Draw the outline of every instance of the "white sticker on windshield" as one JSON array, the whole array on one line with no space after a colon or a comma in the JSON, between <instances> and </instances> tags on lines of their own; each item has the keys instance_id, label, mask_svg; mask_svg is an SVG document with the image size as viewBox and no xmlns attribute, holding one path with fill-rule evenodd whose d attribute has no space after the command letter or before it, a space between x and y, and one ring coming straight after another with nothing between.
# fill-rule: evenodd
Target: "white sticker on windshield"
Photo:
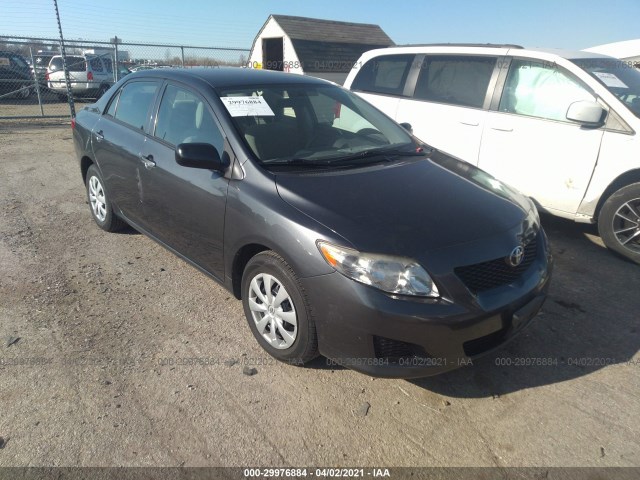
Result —
<instances>
[{"instance_id":1,"label":"white sticker on windshield","mask_svg":"<svg viewBox=\"0 0 640 480\"><path fill-rule=\"evenodd\" d=\"M618 78L615 74L604 72L593 72L606 86L616 88L628 88L628 86Z\"/></svg>"},{"instance_id":2,"label":"white sticker on windshield","mask_svg":"<svg viewBox=\"0 0 640 480\"><path fill-rule=\"evenodd\" d=\"M264 98L259 96L240 96L236 97L221 97L221 99L228 111L232 117L259 116L274 116L274 113Z\"/></svg>"}]
</instances>

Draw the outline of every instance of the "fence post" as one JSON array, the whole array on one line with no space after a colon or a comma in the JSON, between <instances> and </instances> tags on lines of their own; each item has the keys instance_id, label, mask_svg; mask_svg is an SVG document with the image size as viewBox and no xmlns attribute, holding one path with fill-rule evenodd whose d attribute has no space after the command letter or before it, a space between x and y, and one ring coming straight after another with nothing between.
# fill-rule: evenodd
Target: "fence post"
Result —
<instances>
[{"instance_id":1,"label":"fence post","mask_svg":"<svg viewBox=\"0 0 640 480\"><path fill-rule=\"evenodd\" d=\"M33 54L32 47L29 47L31 61L33 68L35 87L40 108L41 112L41 116L44 116L43 106L42 101L39 83L39 81L36 69L36 65L35 60Z\"/></svg>"},{"instance_id":2,"label":"fence post","mask_svg":"<svg viewBox=\"0 0 640 480\"><path fill-rule=\"evenodd\" d=\"M67 65L66 58L66 53L59 12L58 7L57 0L53 0L54 5L55 9L59 32L60 38L60 44L63 67L65 75L65 79L67 94L68 102L70 110L71 117L75 118L76 115L74 101L71 89L71 84L69 72Z\"/></svg>"},{"instance_id":3,"label":"fence post","mask_svg":"<svg viewBox=\"0 0 640 480\"><path fill-rule=\"evenodd\" d=\"M119 43L117 35L114 37L115 49L115 61L114 65L115 79L116 82L119 81L119 75L118 54L118 43Z\"/></svg>"},{"instance_id":4,"label":"fence post","mask_svg":"<svg viewBox=\"0 0 640 480\"><path fill-rule=\"evenodd\" d=\"M185 68L184 51L184 48L185 47L181 46L181 54L182 68Z\"/></svg>"}]
</instances>

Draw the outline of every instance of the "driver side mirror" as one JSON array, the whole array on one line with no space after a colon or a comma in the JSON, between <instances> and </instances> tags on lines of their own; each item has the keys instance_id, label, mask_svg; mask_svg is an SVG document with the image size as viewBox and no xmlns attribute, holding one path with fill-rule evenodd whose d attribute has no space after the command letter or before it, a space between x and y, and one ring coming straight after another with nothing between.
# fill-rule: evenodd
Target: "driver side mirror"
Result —
<instances>
[{"instance_id":1,"label":"driver side mirror","mask_svg":"<svg viewBox=\"0 0 640 480\"><path fill-rule=\"evenodd\" d=\"M175 154L175 159L178 164L185 167L213 170L220 172L224 172L229 164L223 160L217 150L213 145L205 143L182 143L177 146ZM226 155L222 156L226 159Z\"/></svg>"},{"instance_id":2,"label":"driver side mirror","mask_svg":"<svg viewBox=\"0 0 640 480\"><path fill-rule=\"evenodd\" d=\"M405 122L398 124L410 133L412 134L413 133L413 129L411 124L406 122Z\"/></svg>"},{"instance_id":3,"label":"driver side mirror","mask_svg":"<svg viewBox=\"0 0 640 480\"><path fill-rule=\"evenodd\" d=\"M567 111L566 118L569 120L582 124L583 126L598 127L604 123L605 111L600 104L594 101L577 101L570 105Z\"/></svg>"}]
</instances>

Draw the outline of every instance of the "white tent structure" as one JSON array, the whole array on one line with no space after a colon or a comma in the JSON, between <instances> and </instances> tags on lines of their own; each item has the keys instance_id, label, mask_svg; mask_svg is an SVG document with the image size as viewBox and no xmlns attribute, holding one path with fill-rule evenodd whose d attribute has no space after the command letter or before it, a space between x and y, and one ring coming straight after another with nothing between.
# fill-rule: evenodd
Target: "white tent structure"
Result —
<instances>
[{"instance_id":1,"label":"white tent structure","mask_svg":"<svg viewBox=\"0 0 640 480\"><path fill-rule=\"evenodd\" d=\"M640 39L633 39L635 40L630 40L606 44L585 49L585 51L595 53L606 55L623 60L640 63Z\"/></svg>"}]
</instances>

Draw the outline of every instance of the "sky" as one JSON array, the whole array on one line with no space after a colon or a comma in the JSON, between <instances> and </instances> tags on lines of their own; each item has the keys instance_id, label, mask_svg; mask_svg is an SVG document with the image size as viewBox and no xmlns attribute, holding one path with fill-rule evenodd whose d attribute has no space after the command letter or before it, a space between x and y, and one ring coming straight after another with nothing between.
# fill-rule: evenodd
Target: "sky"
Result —
<instances>
[{"instance_id":1,"label":"sky","mask_svg":"<svg viewBox=\"0 0 640 480\"><path fill-rule=\"evenodd\" d=\"M126 42L173 43L184 45L250 48L256 34L271 13L294 15L337 20L378 24L397 44L446 42L501 43L519 44L530 47L551 47L569 49L581 49L612 42L640 38L640 0L498 0L485 2L469 0L405 0L401 1L353 0L320 0L316 1L266 0L111 0L104 2L85 0L58 0L64 37L106 41L116 35ZM30 37L57 37L58 33L52 0L0 0L0 34Z\"/></svg>"}]
</instances>

